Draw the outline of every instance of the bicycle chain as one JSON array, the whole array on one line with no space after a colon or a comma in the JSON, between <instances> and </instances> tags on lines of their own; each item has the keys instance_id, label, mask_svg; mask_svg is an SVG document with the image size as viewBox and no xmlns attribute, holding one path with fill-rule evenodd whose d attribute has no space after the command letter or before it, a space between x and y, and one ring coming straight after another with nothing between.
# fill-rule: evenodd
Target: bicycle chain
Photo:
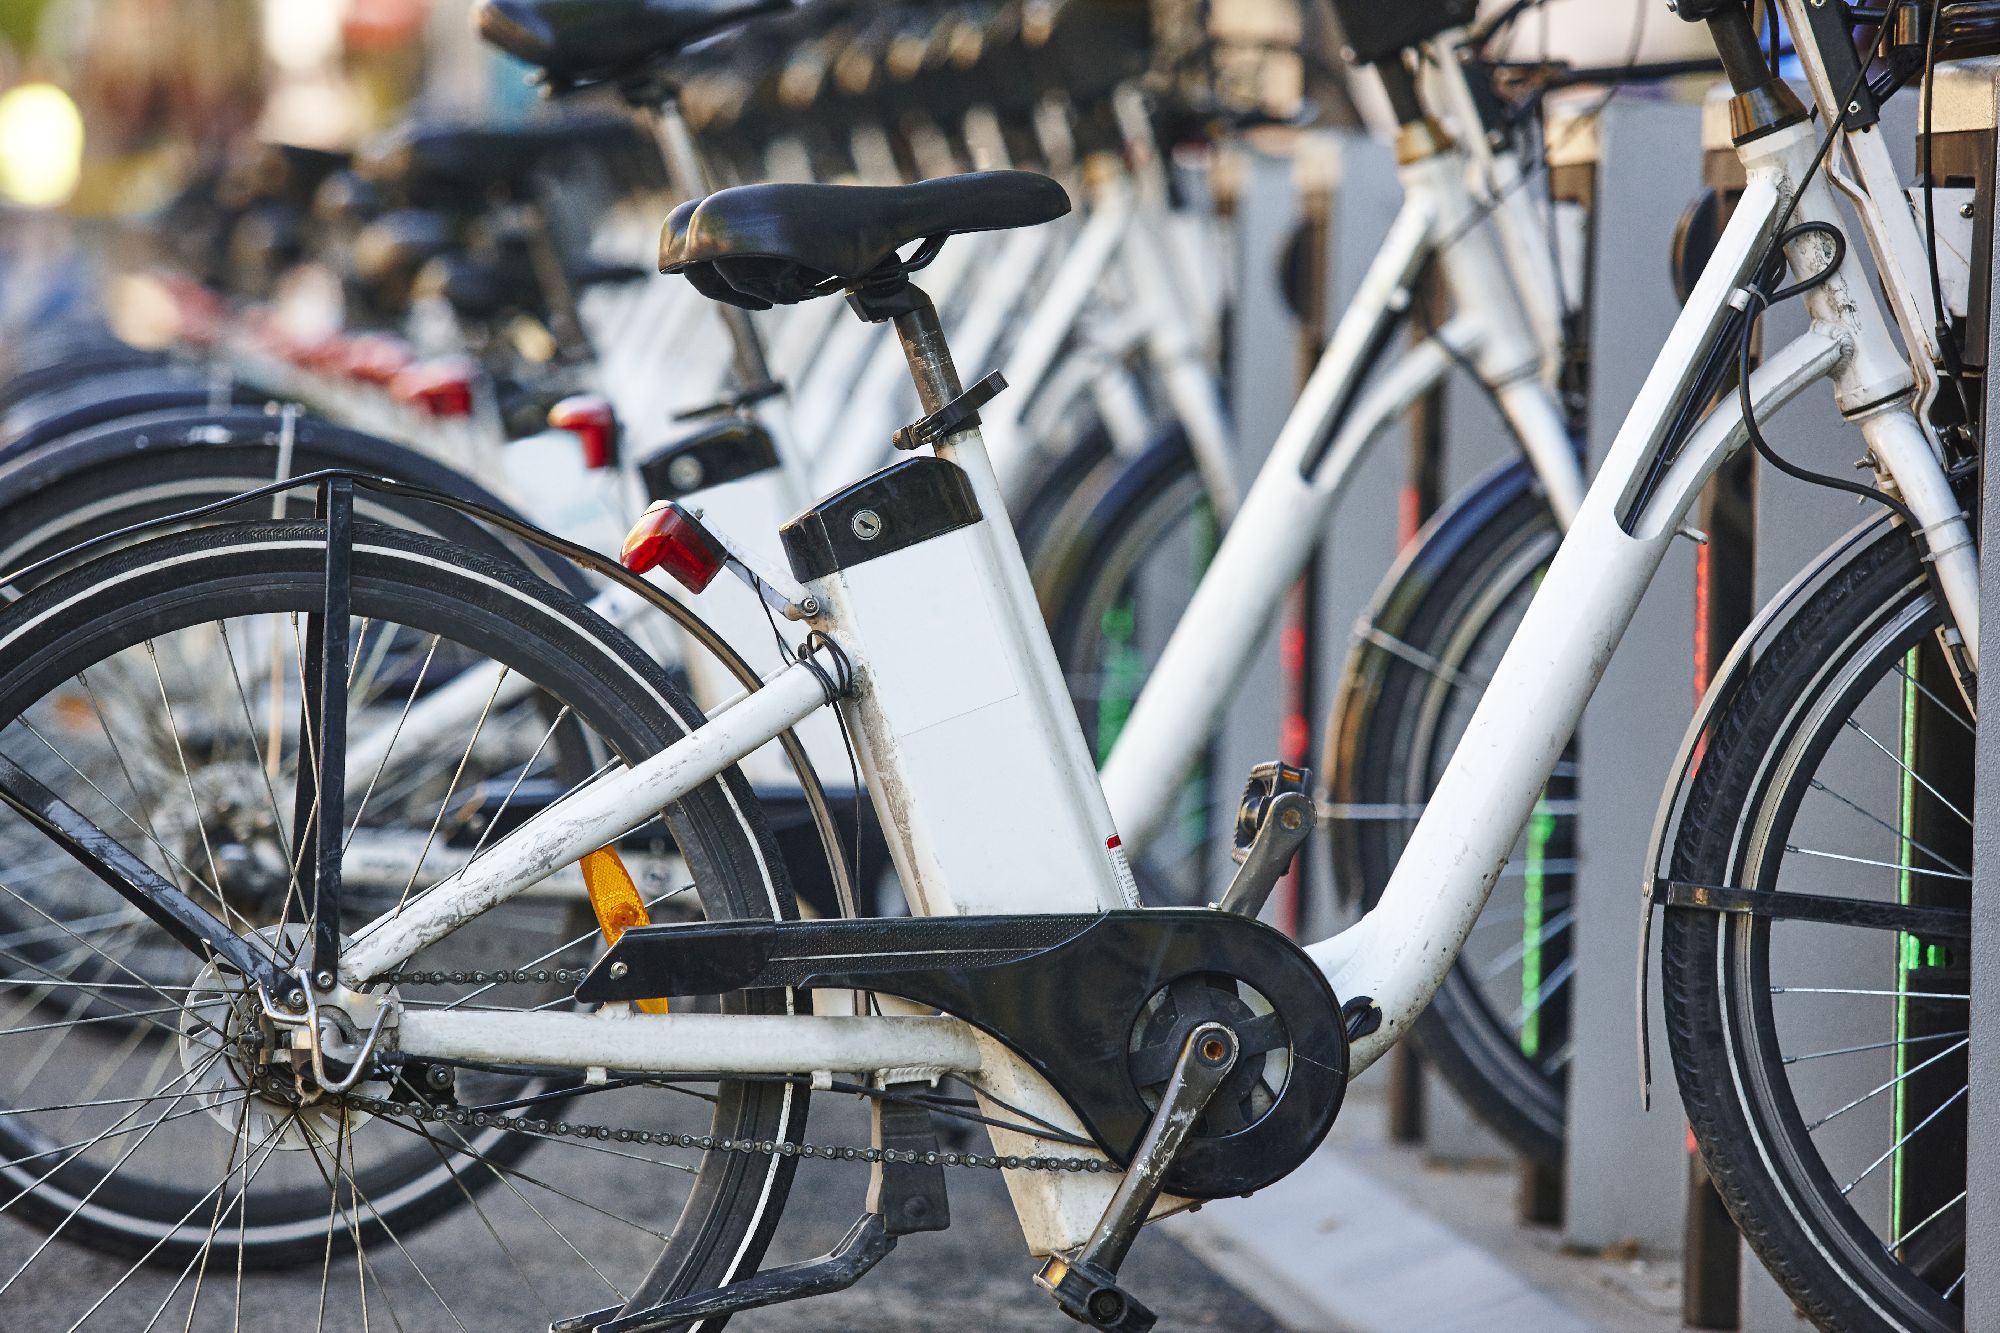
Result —
<instances>
[{"instance_id":1,"label":"bicycle chain","mask_svg":"<svg viewBox=\"0 0 2000 1333\"><path fill-rule=\"evenodd\" d=\"M411 1117L427 1123L445 1123L461 1128L494 1129L546 1138L566 1138L808 1159L993 1169L1087 1173L1117 1172L1121 1169L1109 1159L1037 1155L1028 1156L935 1151L742 1139L505 1116L471 1109L386 1100L350 1090L337 1100L376 1115ZM574 984L584 977L586 969L521 969L492 971L474 970L393 973L380 979L394 985L443 984Z\"/></svg>"}]
</instances>

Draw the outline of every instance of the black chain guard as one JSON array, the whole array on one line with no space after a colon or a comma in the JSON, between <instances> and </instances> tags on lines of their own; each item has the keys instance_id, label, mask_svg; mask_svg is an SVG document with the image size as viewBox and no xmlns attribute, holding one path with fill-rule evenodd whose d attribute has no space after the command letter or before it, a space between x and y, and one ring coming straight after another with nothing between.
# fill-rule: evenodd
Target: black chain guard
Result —
<instances>
[{"instance_id":1,"label":"black chain guard","mask_svg":"<svg viewBox=\"0 0 2000 1333\"><path fill-rule=\"evenodd\" d=\"M1278 1048L1290 1057L1280 1085L1257 1100L1257 1112L1190 1139L1165 1178L1168 1193L1204 1199L1252 1192L1285 1176L1315 1149L1333 1122L1344 1096L1349 1054L1338 1002L1317 966L1285 935L1248 918L1196 908L1115 911L1099 914L683 924L629 929L587 974L576 995L585 1002L716 995L746 989L795 986L882 991L959 1017L1004 1043L1050 1082L1113 1161L1126 1166L1152 1114L1141 1089L1150 1046L1162 1044L1160 992L1240 982L1259 996L1270 1012L1234 1022L1248 1058Z\"/></svg>"}]
</instances>

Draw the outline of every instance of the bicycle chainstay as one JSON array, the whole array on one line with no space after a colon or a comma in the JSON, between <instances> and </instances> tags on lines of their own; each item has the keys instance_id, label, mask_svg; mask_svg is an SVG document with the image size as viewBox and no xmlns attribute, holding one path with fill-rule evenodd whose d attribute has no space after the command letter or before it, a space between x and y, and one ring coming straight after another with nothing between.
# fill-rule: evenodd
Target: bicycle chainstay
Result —
<instances>
[{"instance_id":1,"label":"bicycle chainstay","mask_svg":"<svg viewBox=\"0 0 2000 1333\"><path fill-rule=\"evenodd\" d=\"M729 1138L502 1115L476 1109L391 1100L351 1091L333 1100L369 1113L474 1129L493 1129L541 1138L567 1138L753 1155L856 1162L1011 1170L1104 1173L1120 1171L1120 1166L1104 1158L1044 1155L1006 1155L951 1151L939 1152L857 1145L840 1145ZM443 970L394 973L381 979L392 985L456 984L475 985L577 984L587 969L522 968L503 970ZM1023 1124L1019 1132L1032 1133L1036 1127Z\"/></svg>"}]
</instances>

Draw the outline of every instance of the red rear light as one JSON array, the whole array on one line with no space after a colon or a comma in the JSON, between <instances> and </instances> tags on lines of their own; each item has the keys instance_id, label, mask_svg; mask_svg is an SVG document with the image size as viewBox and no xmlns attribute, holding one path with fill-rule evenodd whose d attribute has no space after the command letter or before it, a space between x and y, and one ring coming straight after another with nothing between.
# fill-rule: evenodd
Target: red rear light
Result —
<instances>
[{"instance_id":1,"label":"red rear light","mask_svg":"<svg viewBox=\"0 0 2000 1333\"><path fill-rule=\"evenodd\" d=\"M699 521L673 501L659 501L648 508L626 537L621 552L621 563L634 574L644 574L656 568L662 568L692 592L702 592L725 564L725 552Z\"/></svg>"},{"instance_id":2,"label":"red rear light","mask_svg":"<svg viewBox=\"0 0 2000 1333\"><path fill-rule=\"evenodd\" d=\"M436 417L468 417L473 411L473 372L470 364L457 357L413 364L397 374L391 382L390 393L398 400L419 407Z\"/></svg>"},{"instance_id":3,"label":"red rear light","mask_svg":"<svg viewBox=\"0 0 2000 1333\"><path fill-rule=\"evenodd\" d=\"M612 406L602 395L580 393L561 400L548 410L547 421L551 427L572 432L578 436L586 466L593 469L609 467L617 461L618 443L618 425Z\"/></svg>"}]
</instances>

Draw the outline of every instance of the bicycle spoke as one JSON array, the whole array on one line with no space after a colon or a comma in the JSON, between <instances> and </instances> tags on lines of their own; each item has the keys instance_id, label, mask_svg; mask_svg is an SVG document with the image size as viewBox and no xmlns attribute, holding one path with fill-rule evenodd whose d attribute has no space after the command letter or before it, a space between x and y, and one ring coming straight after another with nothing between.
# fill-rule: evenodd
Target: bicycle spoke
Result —
<instances>
[{"instance_id":1,"label":"bicycle spoke","mask_svg":"<svg viewBox=\"0 0 2000 1333\"><path fill-rule=\"evenodd\" d=\"M66 1333L72 1333L90 1319L146 1262L167 1241L164 1236L138 1260L133 1263L106 1292L69 1327ZM263 1152L255 1167L247 1171L243 1183L238 1187L237 1198L243 1197L249 1186L276 1150L276 1142L284 1131L284 1126L272 1131L251 1152ZM225 1177L180 1218L177 1225L183 1225L195 1214L211 1195L219 1195L229 1185L229 1178Z\"/></svg>"},{"instance_id":2,"label":"bicycle spoke","mask_svg":"<svg viewBox=\"0 0 2000 1333\"><path fill-rule=\"evenodd\" d=\"M23 719L17 719L28 733L40 741L79 778L103 799L111 809L140 831L175 869L185 874L195 885L211 894L225 913L236 917L238 923L247 929L248 925L226 900L218 886L204 879L182 858L151 833L149 827L113 800L88 776L41 734L34 726Z\"/></svg>"},{"instance_id":3,"label":"bicycle spoke","mask_svg":"<svg viewBox=\"0 0 2000 1333\"><path fill-rule=\"evenodd\" d=\"M565 1247L578 1258L603 1285L623 1304L629 1295L602 1272L596 1264L507 1176L487 1163L481 1162L499 1183L506 1189ZM462 1131L456 1126L446 1126L463 1147L471 1148ZM614 1154L638 1161L647 1161L634 1154Z\"/></svg>"},{"instance_id":4,"label":"bicycle spoke","mask_svg":"<svg viewBox=\"0 0 2000 1333\"><path fill-rule=\"evenodd\" d=\"M1910 836L1908 830L1899 827L1876 815L1815 777L1810 781L1810 787L1827 795L1847 806L1895 836L1901 841L1939 862L1959 877L1969 879L1969 872L1948 858Z\"/></svg>"},{"instance_id":5,"label":"bicycle spoke","mask_svg":"<svg viewBox=\"0 0 2000 1333\"><path fill-rule=\"evenodd\" d=\"M1944 1050L1934 1054L1817 1120L1805 1126L1808 1132L1814 1132L1836 1118L1869 1101L1883 1092L1898 1085L1922 1070L1965 1048L1970 1043L1968 1038L1959 1040Z\"/></svg>"},{"instance_id":6,"label":"bicycle spoke","mask_svg":"<svg viewBox=\"0 0 2000 1333\"><path fill-rule=\"evenodd\" d=\"M1894 673L1919 692L1943 713L1957 723L1969 735L1976 735L1976 725L1960 711L1960 705L1947 700L1919 681L1900 663L1896 663L1891 668Z\"/></svg>"},{"instance_id":7,"label":"bicycle spoke","mask_svg":"<svg viewBox=\"0 0 2000 1333\"><path fill-rule=\"evenodd\" d=\"M1878 860L1788 844L1784 850L1793 853L1852 864L1863 865L1903 873L1955 880L1970 883L1970 876L1963 872L1953 872L1909 865L1904 863Z\"/></svg>"},{"instance_id":8,"label":"bicycle spoke","mask_svg":"<svg viewBox=\"0 0 2000 1333\"><path fill-rule=\"evenodd\" d=\"M1510 1020L1510 1025L1517 1034L1525 1027L1529 1019L1539 1012L1568 981L1576 966L1576 960L1573 955L1562 960L1539 987L1530 1001L1517 1010Z\"/></svg>"},{"instance_id":9,"label":"bicycle spoke","mask_svg":"<svg viewBox=\"0 0 2000 1333\"><path fill-rule=\"evenodd\" d=\"M552 1324L558 1317L542 1298L539 1288L527 1275L493 1223L487 1212L474 1193L465 1184L450 1159L444 1146L419 1122L415 1128L422 1139L430 1146L466 1204L483 1227L524 1289Z\"/></svg>"},{"instance_id":10,"label":"bicycle spoke","mask_svg":"<svg viewBox=\"0 0 2000 1333\"><path fill-rule=\"evenodd\" d=\"M1483 982L1492 981L1522 960L1530 949L1542 946L1566 931L1573 917L1573 912L1561 911L1551 916L1544 924L1541 931L1532 938L1524 938L1494 959L1482 965L1479 970L1479 979Z\"/></svg>"},{"instance_id":11,"label":"bicycle spoke","mask_svg":"<svg viewBox=\"0 0 2000 1333\"><path fill-rule=\"evenodd\" d=\"M1968 1089L1961 1087L1902 1136L1864 1169L1861 1174L1840 1189L1841 1196L1846 1196L1875 1170L1911 1140L1916 1134L1929 1125L1965 1095Z\"/></svg>"},{"instance_id":12,"label":"bicycle spoke","mask_svg":"<svg viewBox=\"0 0 2000 1333\"><path fill-rule=\"evenodd\" d=\"M451 800L470 760L493 706L508 675L507 670L503 668L496 677L494 684L469 738L427 834L425 844L391 915L392 919L400 916L416 883L424 861L427 857L450 807Z\"/></svg>"},{"instance_id":13,"label":"bicycle spoke","mask_svg":"<svg viewBox=\"0 0 2000 1333\"><path fill-rule=\"evenodd\" d=\"M184 1267L142 1332L147 1333L165 1313L190 1274L194 1276L195 1282L183 1331L191 1329L200 1303L201 1293L214 1240L229 1206L218 1192L204 1243ZM237 1128L231 1139L229 1154L221 1178L224 1182L234 1173L236 1156L248 1131L248 1106L246 1101L237 1119Z\"/></svg>"},{"instance_id":14,"label":"bicycle spoke","mask_svg":"<svg viewBox=\"0 0 2000 1333\"><path fill-rule=\"evenodd\" d=\"M1969 1001L1969 996L1961 993L1857 988L1823 987L1790 987L1774 986L1770 988L1770 994L1811 994L1880 997L1907 999L1944 1000L1964 1002Z\"/></svg>"},{"instance_id":15,"label":"bicycle spoke","mask_svg":"<svg viewBox=\"0 0 2000 1333\"><path fill-rule=\"evenodd\" d=\"M1968 1033L1962 1031L1925 1034L1917 1037L1901 1038L1814 1052L1803 1055L1783 1057L1782 1063L1789 1065L1811 1060L1843 1055L1895 1048L1954 1037L1965 1037Z\"/></svg>"},{"instance_id":16,"label":"bicycle spoke","mask_svg":"<svg viewBox=\"0 0 2000 1333\"><path fill-rule=\"evenodd\" d=\"M1972 819L1946 797L1929 781L1916 771L1899 755L1891 750L1853 718L1849 716L1845 725L1863 736L1877 749L1892 760L1905 775L1922 787L1942 805L1969 827L1972 823Z\"/></svg>"},{"instance_id":17,"label":"bicycle spoke","mask_svg":"<svg viewBox=\"0 0 2000 1333\"><path fill-rule=\"evenodd\" d=\"M174 752L188 796L190 808L218 901L225 910L243 920L232 908L221 888L222 880L215 858L204 817L181 739L181 735L167 687L159 665L154 640L149 637L144 642L159 690L168 732L173 741Z\"/></svg>"},{"instance_id":18,"label":"bicycle spoke","mask_svg":"<svg viewBox=\"0 0 2000 1333\"><path fill-rule=\"evenodd\" d=\"M410 1253L386 1217L372 1202L363 1190L357 1177L350 1175L347 1181L348 1187L361 1206L366 1208L374 1223L384 1234L438 1304L460 1333L471 1333L439 1291L428 1274Z\"/></svg>"},{"instance_id":19,"label":"bicycle spoke","mask_svg":"<svg viewBox=\"0 0 2000 1333\"><path fill-rule=\"evenodd\" d=\"M664 1243L669 1239L666 1234L637 1221L612 1212L506 1163L497 1162L487 1154L471 1147L452 1149L461 1155L543 1190L589 1211L632 1228ZM386 1120L388 1124L421 1139L431 1138L414 1125L398 1120ZM657 1163L664 1166L675 1165L670 1163ZM692 1173L693 1168L681 1168Z\"/></svg>"},{"instance_id":20,"label":"bicycle spoke","mask_svg":"<svg viewBox=\"0 0 2000 1333\"><path fill-rule=\"evenodd\" d=\"M265 754L258 740L252 711L228 631L228 621L217 621L220 636L245 728L245 738L261 777L263 787L268 799L274 829L281 840L287 838L289 833L273 781L273 771L278 761L277 753Z\"/></svg>"},{"instance_id":21,"label":"bicycle spoke","mask_svg":"<svg viewBox=\"0 0 2000 1333\"><path fill-rule=\"evenodd\" d=\"M516 776L506 795L491 817L487 821L466 860L468 866L480 857L495 828L499 827L521 785L526 781L543 752L571 711L566 703L561 708Z\"/></svg>"},{"instance_id":22,"label":"bicycle spoke","mask_svg":"<svg viewBox=\"0 0 2000 1333\"><path fill-rule=\"evenodd\" d=\"M1961 1190L1958 1194L1938 1207L1936 1210L1889 1242L1887 1248L1893 1251L1899 1249L1918 1233L1952 1209L1965 1203L1969 1194L1966 1190Z\"/></svg>"},{"instance_id":23,"label":"bicycle spoke","mask_svg":"<svg viewBox=\"0 0 2000 1333\"><path fill-rule=\"evenodd\" d=\"M392 731L390 738L357 806L344 848L350 846L360 827L368 805L384 772L428 673L441 637L433 634L429 647Z\"/></svg>"}]
</instances>

